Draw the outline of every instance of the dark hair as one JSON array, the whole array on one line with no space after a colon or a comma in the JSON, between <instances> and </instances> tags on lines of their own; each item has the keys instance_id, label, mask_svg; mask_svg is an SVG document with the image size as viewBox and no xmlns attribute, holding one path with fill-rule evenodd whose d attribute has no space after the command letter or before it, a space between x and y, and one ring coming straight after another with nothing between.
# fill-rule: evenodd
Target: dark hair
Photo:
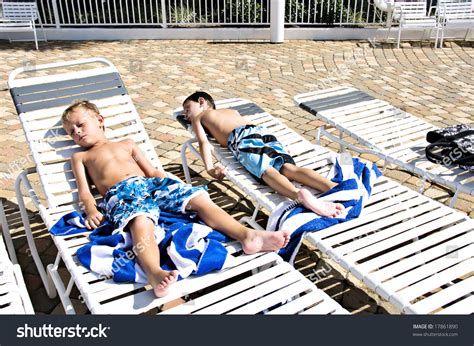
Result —
<instances>
[{"instance_id":1,"label":"dark hair","mask_svg":"<svg viewBox=\"0 0 474 346\"><path fill-rule=\"evenodd\" d=\"M211 95L203 91L196 91L185 99L183 103L183 106L186 102L191 101L198 102L199 98L203 97L208 104L208 106L212 108L212 109L216 109L214 101Z\"/></svg>"}]
</instances>

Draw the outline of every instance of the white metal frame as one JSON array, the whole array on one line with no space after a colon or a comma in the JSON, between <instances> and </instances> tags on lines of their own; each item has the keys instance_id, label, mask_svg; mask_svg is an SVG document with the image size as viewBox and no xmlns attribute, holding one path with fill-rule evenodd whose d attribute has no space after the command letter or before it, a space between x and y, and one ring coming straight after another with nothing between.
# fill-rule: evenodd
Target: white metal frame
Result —
<instances>
[{"instance_id":1,"label":"white metal frame","mask_svg":"<svg viewBox=\"0 0 474 346\"><path fill-rule=\"evenodd\" d=\"M410 314L447 313L471 314L474 310L472 291L474 278L472 251L474 240L474 221L463 214L432 200L383 176L375 184L372 195L359 218L312 233L308 233L303 236L319 249L329 263L357 285L365 287L377 302L393 311ZM330 170L329 157L335 153L317 145L313 145L265 111L253 114L244 116L247 120L257 125L267 126L281 142L299 165L313 169L324 175ZM215 157L228 169L226 176L255 202L255 215L261 207L270 212L282 198L268 188L256 182L244 168L237 162L226 148L222 148L214 139L210 138ZM198 152L192 147L193 139L184 144L181 152L183 165L188 183L190 178L186 155L188 149L199 158ZM218 108L252 105L249 101L241 99L230 99L216 102ZM181 107L174 111L175 117L182 113ZM243 221L251 223L256 221L252 218Z\"/></svg>"},{"instance_id":2,"label":"white metal frame","mask_svg":"<svg viewBox=\"0 0 474 346\"><path fill-rule=\"evenodd\" d=\"M178 298L182 298L242 274L254 275L199 297L199 308L195 313L227 313L238 311L245 313L278 312L282 309L291 313L348 313L342 307L274 253L242 254L239 247L234 243L227 244L228 251L235 256L235 266L203 276L187 278L174 284L168 295L162 298L155 298L149 286L135 283L117 284L110 279L89 271L79 263L75 255L77 249L88 242L88 232L69 236L52 236L58 252L55 262L44 267L36 248L22 191L22 186L33 202L48 229L64 214L73 210L80 210L75 181L71 171L69 158L72 153L82 149L75 146L60 125L60 115L65 106L57 106L31 111L20 112L19 116L37 168L20 173L16 182L16 192L20 211L31 253L48 295L53 298L58 293L67 314L75 313L70 297L72 287L76 285L81 294L81 299L92 313L109 314L128 314L145 312ZM153 165L161 168L159 160L129 96L123 95L91 100L99 106L108 130L106 134L110 140L133 138ZM72 72L53 74L41 77L17 78L28 69L22 68L13 71L9 76L8 85L14 94L15 88L59 81L66 83L72 79L119 72L110 62L101 58L93 58L74 61L35 66L35 70L52 70L56 68L71 68ZM38 173L48 204L41 203L29 179L31 173ZM65 285L57 270L62 261L71 275L69 282ZM80 64L101 64L100 68L73 70ZM184 305L181 309L194 305L194 300ZM220 302L213 300L218 295Z\"/></svg>"},{"instance_id":3,"label":"white metal frame","mask_svg":"<svg viewBox=\"0 0 474 346\"><path fill-rule=\"evenodd\" d=\"M435 49L438 45L439 31L444 29L440 24L438 19L434 16L427 15L426 1L416 1L412 2L395 2L394 7L391 13L391 20L389 20L390 25L387 36L387 39L390 34L391 24L398 21L397 48L400 48L400 43L402 30L406 28L421 28L430 30L428 39L431 39L431 32L434 28L436 30L435 45ZM422 41L424 38L424 34L421 39Z\"/></svg>"},{"instance_id":4,"label":"white metal frame","mask_svg":"<svg viewBox=\"0 0 474 346\"><path fill-rule=\"evenodd\" d=\"M34 314L34 312L30 298L28 294L20 267L16 260L16 256L12 244L8 225L1 200L0 201L0 220L3 232L9 253L8 254L3 239L1 232L0 235L0 314Z\"/></svg>"},{"instance_id":5,"label":"white metal frame","mask_svg":"<svg viewBox=\"0 0 474 346\"><path fill-rule=\"evenodd\" d=\"M3 18L0 18L0 31L9 32L33 32L34 36L35 46L38 51L39 48L35 22L38 18L45 42L47 41L42 21L37 8L36 2L20 2L2 1L3 14Z\"/></svg>"},{"instance_id":6,"label":"white metal frame","mask_svg":"<svg viewBox=\"0 0 474 346\"><path fill-rule=\"evenodd\" d=\"M309 111L340 132L338 137L325 129L325 125L320 126L317 130L316 137L318 144L322 135L340 144L342 149L347 147L358 152L376 155L385 161L385 165L394 164L425 179L448 187L455 192L449 207L453 207L460 193L474 195L474 173L462 169L458 167L448 167L430 162L425 158L424 149L427 145L425 133L438 128L418 118L391 105L387 102L370 96L360 97L361 91L351 87L336 87L297 95L294 98L295 103L304 109ZM312 102L323 102L328 99L326 109L322 110L314 109L310 110L305 103ZM358 141L364 148L351 144L342 138L342 134L346 134Z\"/></svg>"},{"instance_id":7,"label":"white metal frame","mask_svg":"<svg viewBox=\"0 0 474 346\"><path fill-rule=\"evenodd\" d=\"M444 28L466 28L466 34L463 40L467 40L471 29L474 27L473 1L445 0L440 0L440 2L436 8L436 14L440 20L440 24L443 29L441 34L440 43L440 47L442 47L444 38Z\"/></svg>"}]
</instances>

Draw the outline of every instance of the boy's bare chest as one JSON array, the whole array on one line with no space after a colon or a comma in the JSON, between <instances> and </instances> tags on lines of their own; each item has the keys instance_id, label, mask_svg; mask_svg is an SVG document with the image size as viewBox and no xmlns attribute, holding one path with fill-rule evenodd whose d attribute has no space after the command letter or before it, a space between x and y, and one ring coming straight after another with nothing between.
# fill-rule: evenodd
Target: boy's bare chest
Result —
<instances>
[{"instance_id":1,"label":"boy's bare chest","mask_svg":"<svg viewBox=\"0 0 474 346\"><path fill-rule=\"evenodd\" d=\"M118 143L109 143L111 144L104 145L99 148L96 148L89 151L84 161L86 166L89 168L100 168L107 165L115 165L118 167L125 162L132 161L131 153L123 146Z\"/></svg>"}]
</instances>

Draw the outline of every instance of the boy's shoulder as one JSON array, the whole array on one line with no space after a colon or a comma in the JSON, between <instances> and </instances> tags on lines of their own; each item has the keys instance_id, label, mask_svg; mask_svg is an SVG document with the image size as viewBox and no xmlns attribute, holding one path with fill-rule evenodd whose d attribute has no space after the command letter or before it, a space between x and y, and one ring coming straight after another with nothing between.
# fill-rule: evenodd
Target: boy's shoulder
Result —
<instances>
[{"instance_id":1,"label":"boy's shoulder","mask_svg":"<svg viewBox=\"0 0 474 346\"><path fill-rule=\"evenodd\" d=\"M239 114L236 110L229 108L222 108L218 109L209 109L203 112L203 115L217 116L222 115L239 115Z\"/></svg>"},{"instance_id":2,"label":"boy's shoulder","mask_svg":"<svg viewBox=\"0 0 474 346\"><path fill-rule=\"evenodd\" d=\"M86 157L88 150L84 150L86 151L81 151L73 153L71 156L71 160L74 161L81 161Z\"/></svg>"},{"instance_id":3,"label":"boy's shoulder","mask_svg":"<svg viewBox=\"0 0 474 346\"><path fill-rule=\"evenodd\" d=\"M129 138L124 138L126 139L123 139L117 142L118 143L120 143L126 145L135 145L135 141L133 139Z\"/></svg>"}]
</instances>

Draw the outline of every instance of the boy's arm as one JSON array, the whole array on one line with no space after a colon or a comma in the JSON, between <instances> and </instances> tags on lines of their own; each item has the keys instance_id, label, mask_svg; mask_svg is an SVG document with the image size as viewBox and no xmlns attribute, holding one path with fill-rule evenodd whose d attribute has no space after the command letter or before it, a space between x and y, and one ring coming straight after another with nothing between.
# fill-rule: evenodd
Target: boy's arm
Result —
<instances>
[{"instance_id":1,"label":"boy's arm","mask_svg":"<svg viewBox=\"0 0 474 346\"><path fill-rule=\"evenodd\" d=\"M127 139L122 142L129 147L132 157L144 173L146 177L153 177L164 178L167 176L165 171L163 170L156 169L150 162L142 152L138 146L132 139Z\"/></svg>"},{"instance_id":2,"label":"boy's arm","mask_svg":"<svg viewBox=\"0 0 474 346\"><path fill-rule=\"evenodd\" d=\"M83 159L84 153L80 152L72 155L71 161L72 167L73 172L76 179L80 201L83 203L86 216L85 224L88 229L92 229L96 228L103 222L104 218L102 214L97 210L96 203L95 199L90 191L86 176L86 172L85 167L83 163Z\"/></svg>"},{"instance_id":3,"label":"boy's arm","mask_svg":"<svg viewBox=\"0 0 474 346\"><path fill-rule=\"evenodd\" d=\"M217 179L222 179L225 175L225 168L219 165L214 166L212 158L212 147L208 140L204 129L201 123L200 117L198 117L192 122L193 130L199 145L201 156L203 160L206 171L213 177Z\"/></svg>"}]
</instances>

